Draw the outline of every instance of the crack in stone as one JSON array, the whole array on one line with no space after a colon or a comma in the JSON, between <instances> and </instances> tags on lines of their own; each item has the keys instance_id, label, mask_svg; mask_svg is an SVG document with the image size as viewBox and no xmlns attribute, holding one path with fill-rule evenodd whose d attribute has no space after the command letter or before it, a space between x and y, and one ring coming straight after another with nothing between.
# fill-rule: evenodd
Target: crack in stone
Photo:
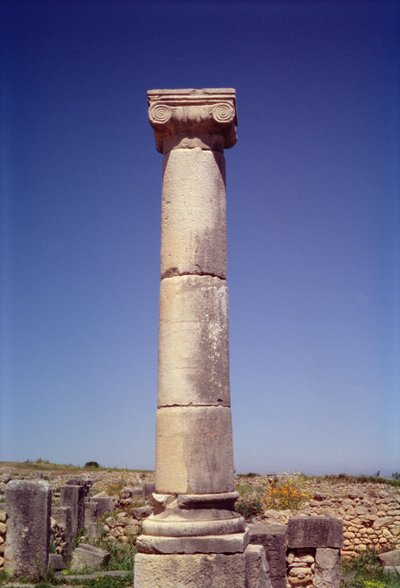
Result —
<instances>
[{"instance_id":1,"label":"crack in stone","mask_svg":"<svg viewBox=\"0 0 400 588\"><path fill-rule=\"evenodd\" d=\"M161 280L175 277L190 276L206 276L220 279L226 283L226 278L216 274L205 272L200 271L195 273L191 272L179 272L177 268L170 268L164 272L161 276Z\"/></svg>"}]
</instances>

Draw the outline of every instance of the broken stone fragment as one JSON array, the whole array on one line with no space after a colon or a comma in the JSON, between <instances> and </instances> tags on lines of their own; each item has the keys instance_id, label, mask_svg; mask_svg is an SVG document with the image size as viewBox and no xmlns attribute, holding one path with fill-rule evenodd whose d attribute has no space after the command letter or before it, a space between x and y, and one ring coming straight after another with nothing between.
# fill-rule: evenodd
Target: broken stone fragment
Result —
<instances>
[{"instance_id":1,"label":"broken stone fragment","mask_svg":"<svg viewBox=\"0 0 400 588\"><path fill-rule=\"evenodd\" d=\"M87 544L80 544L79 547L75 548L72 555L71 570L75 572L80 572L89 569L98 569L107 564L110 558L110 553L100 548Z\"/></svg>"}]
</instances>

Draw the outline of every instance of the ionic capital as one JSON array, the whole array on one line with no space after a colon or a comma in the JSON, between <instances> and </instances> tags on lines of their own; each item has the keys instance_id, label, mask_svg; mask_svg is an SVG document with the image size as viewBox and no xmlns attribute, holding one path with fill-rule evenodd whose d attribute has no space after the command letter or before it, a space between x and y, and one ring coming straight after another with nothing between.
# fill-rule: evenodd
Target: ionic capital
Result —
<instances>
[{"instance_id":1,"label":"ionic capital","mask_svg":"<svg viewBox=\"0 0 400 588\"><path fill-rule=\"evenodd\" d=\"M188 89L186 90L148 90L149 119L154 131L157 151L164 153L174 148L188 148L198 146L208 149L215 149L221 151L234 145L237 138L236 134L237 118L235 89L204 89L198 90Z\"/></svg>"}]
</instances>

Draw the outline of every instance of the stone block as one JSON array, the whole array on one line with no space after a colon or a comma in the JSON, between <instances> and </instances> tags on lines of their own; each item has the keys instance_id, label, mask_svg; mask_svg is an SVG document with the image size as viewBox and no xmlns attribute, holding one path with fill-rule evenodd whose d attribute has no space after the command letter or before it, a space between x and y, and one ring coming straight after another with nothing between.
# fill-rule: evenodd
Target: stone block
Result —
<instances>
[{"instance_id":1,"label":"stone block","mask_svg":"<svg viewBox=\"0 0 400 588\"><path fill-rule=\"evenodd\" d=\"M165 494L179 494L226 492L233 491L233 477L234 473L232 443L231 412L228 407L172 407L157 409L156 474L156 488L158 493Z\"/></svg>"},{"instance_id":2,"label":"stone block","mask_svg":"<svg viewBox=\"0 0 400 588\"><path fill-rule=\"evenodd\" d=\"M289 520L288 525L288 548L327 547L341 549L343 542L343 524L340 520L330 517L296 517Z\"/></svg>"},{"instance_id":3,"label":"stone block","mask_svg":"<svg viewBox=\"0 0 400 588\"><path fill-rule=\"evenodd\" d=\"M14 480L8 483L6 490L7 536L5 551L5 567L16 575L35 580L39 579L45 575L47 570L50 538L51 488L47 482L41 481Z\"/></svg>"},{"instance_id":4,"label":"stone block","mask_svg":"<svg viewBox=\"0 0 400 588\"><path fill-rule=\"evenodd\" d=\"M161 251L161 273L162 277L186 274L203 274L214 275L222 278L226 278L226 207L225 184L225 166L223 154L197 149L179 149L170 152L164 159L162 202Z\"/></svg>"},{"instance_id":5,"label":"stone block","mask_svg":"<svg viewBox=\"0 0 400 588\"><path fill-rule=\"evenodd\" d=\"M152 514L153 512L153 508L148 505L144 505L146 506L137 507L132 509L132 513L137 520L141 520L146 518Z\"/></svg>"},{"instance_id":6,"label":"stone block","mask_svg":"<svg viewBox=\"0 0 400 588\"><path fill-rule=\"evenodd\" d=\"M115 506L114 501L111 497L107 496L102 496L104 497L93 497L92 500L97 506L97 519L106 513L115 511Z\"/></svg>"},{"instance_id":7,"label":"stone block","mask_svg":"<svg viewBox=\"0 0 400 588\"><path fill-rule=\"evenodd\" d=\"M101 523L95 522L90 522L87 527L88 539L91 540L95 540L95 541L101 538L103 534L103 526Z\"/></svg>"},{"instance_id":8,"label":"stone block","mask_svg":"<svg viewBox=\"0 0 400 588\"><path fill-rule=\"evenodd\" d=\"M384 566L383 571L384 569L384 573L392 574L395 576L399 575L400 577L400 566Z\"/></svg>"},{"instance_id":9,"label":"stone block","mask_svg":"<svg viewBox=\"0 0 400 588\"><path fill-rule=\"evenodd\" d=\"M158 365L158 406L172 406L208 405L230 406L228 335L228 294L226 282L216 277L184 275L161 281L160 294L159 356Z\"/></svg>"},{"instance_id":10,"label":"stone block","mask_svg":"<svg viewBox=\"0 0 400 588\"><path fill-rule=\"evenodd\" d=\"M400 566L400 549L395 549L390 551L382 553L379 554L378 557L382 564L386 566Z\"/></svg>"},{"instance_id":11,"label":"stone block","mask_svg":"<svg viewBox=\"0 0 400 588\"><path fill-rule=\"evenodd\" d=\"M53 570L54 571L59 571L67 568L66 567L62 554L52 553L50 554L49 555L49 569Z\"/></svg>"},{"instance_id":12,"label":"stone block","mask_svg":"<svg viewBox=\"0 0 400 588\"><path fill-rule=\"evenodd\" d=\"M84 505L85 503L84 512L84 526L87 530L89 524L94 523L97 521L97 502L86 499Z\"/></svg>"},{"instance_id":13,"label":"stone block","mask_svg":"<svg viewBox=\"0 0 400 588\"><path fill-rule=\"evenodd\" d=\"M67 481L67 485L71 485L76 486L76 485L84 487L84 491L85 497L87 497L89 493L90 489L94 482L87 478L72 478Z\"/></svg>"},{"instance_id":14,"label":"stone block","mask_svg":"<svg viewBox=\"0 0 400 588\"><path fill-rule=\"evenodd\" d=\"M135 588L245 588L245 558L243 554L235 554L231 555L217 554L171 555L152 555L140 553L135 556L134 583Z\"/></svg>"},{"instance_id":15,"label":"stone block","mask_svg":"<svg viewBox=\"0 0 400 588\"><path fill-rule=\"evenodd\" d=\"M249 545L245 552L246 578L245 588L272 588L269 572L269 568L264 549L262 545Z\"/></svg>"},{"instance_id":16,"label":"stone block","mask_svg":"<svg viewBox=\"0 0 400 588\"><path fill-rule=\"evenodd\" d=\"M200 553L204 554L213 553L221 553L225 554L238 553L243 553L248 541L247 533L230 533L232 534L221 535L187 536L174 537L149 535L142 535L137 539L136 546L141 553L158 554L191 554Z\"/></svg>"},{"instance_id":17,"label":"stone block","mask_svg":"<svg viewBox=\"0 0 400 588\"><path fill-rule=\"evenodd\" d=\"M59 507L52 506L51 516L56 522L59 525L64 528L65 544L63 551L63 557L69 557L71 553L72 549L72 541L73 537L72 530L72 523L71 508L67 507L57 506Z\"/></svg>"},{"instance_id":18,"label":"stone block","mask_svg":"<svg viewBox=\"0 0 400 588\"><path fill-rule=\"evenodd\" d=\"M340 580L340 559L339 550L335 548L316 548L314 577L313 581L315 588L339 588Z\"/></svg>"},{"instance_id":19,"label":"stone block","mask_svg":"<svg viewBox=\"0 0 400 588\"><path fill-rule=\"evenodd\" d=\"M70 507L71 511L71 527L73 536L78 535L84 527L84 508L85 490L83 486L79 485L67 485L60 488L60 500L61 506Z\"/></svg>"},{"instance_id":20,"label":"stone block","mask_svg":"<svg viewBox=\"0 0 400 588\"><path fill-rule=\"evenodd\" d=\"M258 544L263 546L269 566L269 570L271 582L273 588L285 588L286 582L286 560L287 538L287 525L271 524L257 523L249 525L250 539L250 544Z\"/></svg>"},{"instance_id":21,"label":"stone block","mask_svg":"<svg viewBox=\"0 0 400 588\"><path fill-rule=\"evenodd\" d=\"M100 548L87 544L81 544L73 551L71 565L71 570L75 572L83 571L89 569L98 569L107 564L110 558L110 554L106 551Z\"/></svg>"}]
</instances>

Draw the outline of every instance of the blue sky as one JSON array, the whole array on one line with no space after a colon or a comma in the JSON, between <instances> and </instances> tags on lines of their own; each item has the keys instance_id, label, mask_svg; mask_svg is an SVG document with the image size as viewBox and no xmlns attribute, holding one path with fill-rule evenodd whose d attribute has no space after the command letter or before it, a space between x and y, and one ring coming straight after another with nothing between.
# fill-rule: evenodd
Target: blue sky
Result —
<instances>
[{"instance_id":1,"label":"blue sky","mask_svg":"<svg viewBox=\"0 0 400 588\"><path fill-rule=\"evenodd\" d=\"M234 87L237 91L239 122L237 146L226 152L228 183L228 280L230 291L231 392L233 412L235 460L237 471L329 473L337 472L390 474L400 469L400 283L399 108L400 2L229 1L121 1L8 0L1 2L2 76L1 119L1 337L0 460L46 459L80 465L91 459L108 466L153 468L154 462L154 427L156 404L161 172L162 158L155 150L152 131L147 120L146 90L151 88Z\"/></svg>"}]
</instances>

